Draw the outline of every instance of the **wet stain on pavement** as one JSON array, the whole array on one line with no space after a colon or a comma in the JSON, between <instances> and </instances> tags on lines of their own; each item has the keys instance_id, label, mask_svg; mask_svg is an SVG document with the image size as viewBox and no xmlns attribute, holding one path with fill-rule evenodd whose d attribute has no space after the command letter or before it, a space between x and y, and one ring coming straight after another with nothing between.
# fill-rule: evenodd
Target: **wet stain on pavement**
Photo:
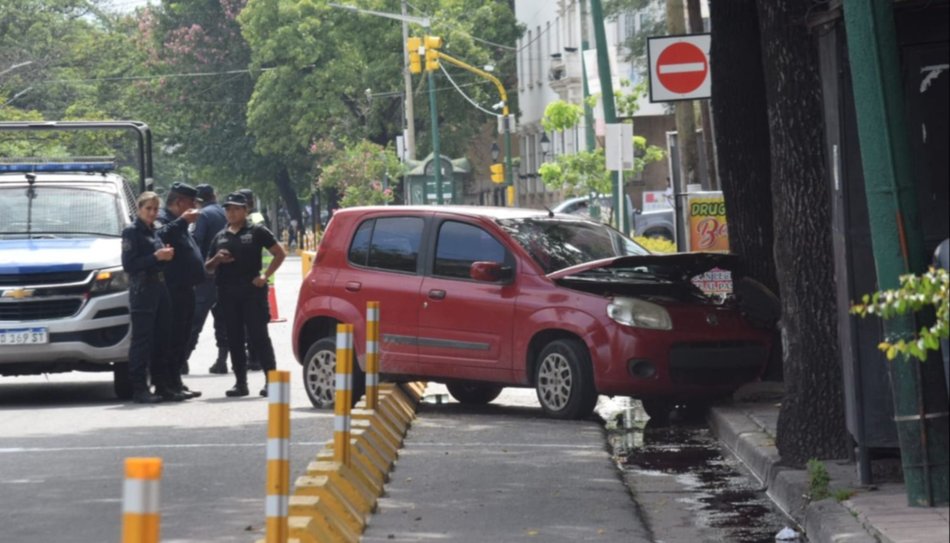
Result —
<instances>
[{"instance_id":1,"label":"wet stain on pavement","mask_svg":"<svg viewBox=\"0 0 950 543\"><path fill-rule=\"evenodd\" d=\"M684 491L681 501L693 512L696 525L701 528L715 529L722 541L738 543L773 543L777 532L790 523L785 516L777 510L762 490L757 489L751 479L741 473L734 460L724 457L717 441L701 422L680 422L664 427L651 428L647 423L631 424L628 414L626 428L621 417L616 425L608 425L607 430L617 462L623 470L645 475L662 474L674 477Z\"/></svg>"}]
</instances>

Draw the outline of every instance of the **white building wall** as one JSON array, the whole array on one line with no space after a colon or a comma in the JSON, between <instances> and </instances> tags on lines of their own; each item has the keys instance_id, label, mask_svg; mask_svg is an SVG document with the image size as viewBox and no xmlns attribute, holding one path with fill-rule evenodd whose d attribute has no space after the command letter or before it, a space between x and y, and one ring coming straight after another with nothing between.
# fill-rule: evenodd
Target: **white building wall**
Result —
<instances>
[{"instance_id":1,"label":"white building wall","mask_svg":"<svg viewBox=\"0 0 950 543\"><path fill-rule=\"evenodd\" d=\"M542 156L540 141L543 130L540 123L547 105L559 99L579 104L583 103L583 88L581 52L582 38L582 27L580 19L580 2L576 0L515 0L515 13L518 23L526 27L525 35L518 43L517 51L519 112L518 135L521 151L521 164L519 170L519 205L526 206L558 199L560 195L550 194L537 177L538 166L554 155L575 152L586 149L585 125L583 121L575 130L547 135L551 145L550 155ZM634 31L639 31L639 18L635 15L619 17L605 22L605 32L608 44L617 60L617 72L614 76L638 82L639 77L631 63L624 61L628 53L623 46L630 24L635 25ZM651 104L645 96L641 101L637 116L653 116L666 114L663 104ZM587 4L588 48L596 47Z\"/></svg>"}]
</instances>

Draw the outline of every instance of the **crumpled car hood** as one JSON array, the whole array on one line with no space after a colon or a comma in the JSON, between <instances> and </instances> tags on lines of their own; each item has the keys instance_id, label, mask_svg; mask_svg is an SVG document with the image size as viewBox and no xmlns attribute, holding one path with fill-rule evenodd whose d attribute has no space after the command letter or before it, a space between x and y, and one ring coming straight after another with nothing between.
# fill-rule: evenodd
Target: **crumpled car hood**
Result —
<instances>
[{"instance_id":1,"label":"crumpled car hood","mask_svg":"<svg viewBox=\"0 0 950 543\"><path fill-rule=\"evenodd\" d=\"M649 266L653 274L658 277L672 282L680 282L687 281L697 275L714 268L736 271L740 264L740 259L738 255L721 253L685 253L644 255L616 257L589 262L556 271L546 276L552 280L557 280L580 274L592 270L614 268L628 268L640 266Z\"/></svg>"}]
</instances>

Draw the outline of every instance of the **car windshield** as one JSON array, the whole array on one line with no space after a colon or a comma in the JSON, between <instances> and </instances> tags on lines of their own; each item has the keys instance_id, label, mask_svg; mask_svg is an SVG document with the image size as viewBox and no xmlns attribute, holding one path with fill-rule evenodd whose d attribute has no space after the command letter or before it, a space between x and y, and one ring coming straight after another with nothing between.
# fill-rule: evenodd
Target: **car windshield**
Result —
<instances>
[{"instance_id":1,"label":"car windshield","mask_svg":"<svg viewBox=\"0 0 950 543\"><path fill-rule=\"evenodd\" d=\"M120 237L124 224L120 217L119 203L116 195L107 192L70 187L48 187L38 186L34 188L34 196L31 200L27 194L28 190L24 185L0 187L0 239L29 238L70 238L94 236L99 237Z\"/></svg>"},{"instance_id":2,"label":"car windshield","mask_svg":"<svg viewBox=\"0 0 950 543\"><path fill-rule=\"evenodd\" d=\"M606 225L586 221L555 218L530 218L526 219L501 219L497 222L517 243L521 245L542 268L546 274L576 265L602 259L620 256L649 255L649 251L610 227Z\"/></svg>"}]
</instances>

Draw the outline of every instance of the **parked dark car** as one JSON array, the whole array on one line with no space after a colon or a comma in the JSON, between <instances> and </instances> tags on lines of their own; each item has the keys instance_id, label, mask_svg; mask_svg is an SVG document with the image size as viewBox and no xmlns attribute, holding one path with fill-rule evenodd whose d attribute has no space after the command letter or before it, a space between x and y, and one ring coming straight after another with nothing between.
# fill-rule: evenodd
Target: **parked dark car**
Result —
<instances>
[{"instance_id":1,"label":"parked dark car","mask_svg":"<svg viewBox=\"0 0 950 543\"><path fill-rule=\"evenodd\" d=\"M337 323L354 323L356 352L361 362L365 347L365 310L368 301L380 301L381 373L390 380L423 379L445 383L453 397L464 403L488 403L506 386L534 387L543 410L555 418L584 418L593 411L598 394L631 396L642 399L651 415L662 416L674 402L708 402L758 378L767 362L776 312L769 294L742 275L735 255L706 253L654 255L607 225L570 215L526 209L454 206L424 207L389 206L342 209L333 215L311 269L301 286L293 329L293 344L311 401L316 407L332 404L335 368L335 332ZM690 279L712 268L733 271L733 294L706 295Z\"/></svg>"}]
</instances>

